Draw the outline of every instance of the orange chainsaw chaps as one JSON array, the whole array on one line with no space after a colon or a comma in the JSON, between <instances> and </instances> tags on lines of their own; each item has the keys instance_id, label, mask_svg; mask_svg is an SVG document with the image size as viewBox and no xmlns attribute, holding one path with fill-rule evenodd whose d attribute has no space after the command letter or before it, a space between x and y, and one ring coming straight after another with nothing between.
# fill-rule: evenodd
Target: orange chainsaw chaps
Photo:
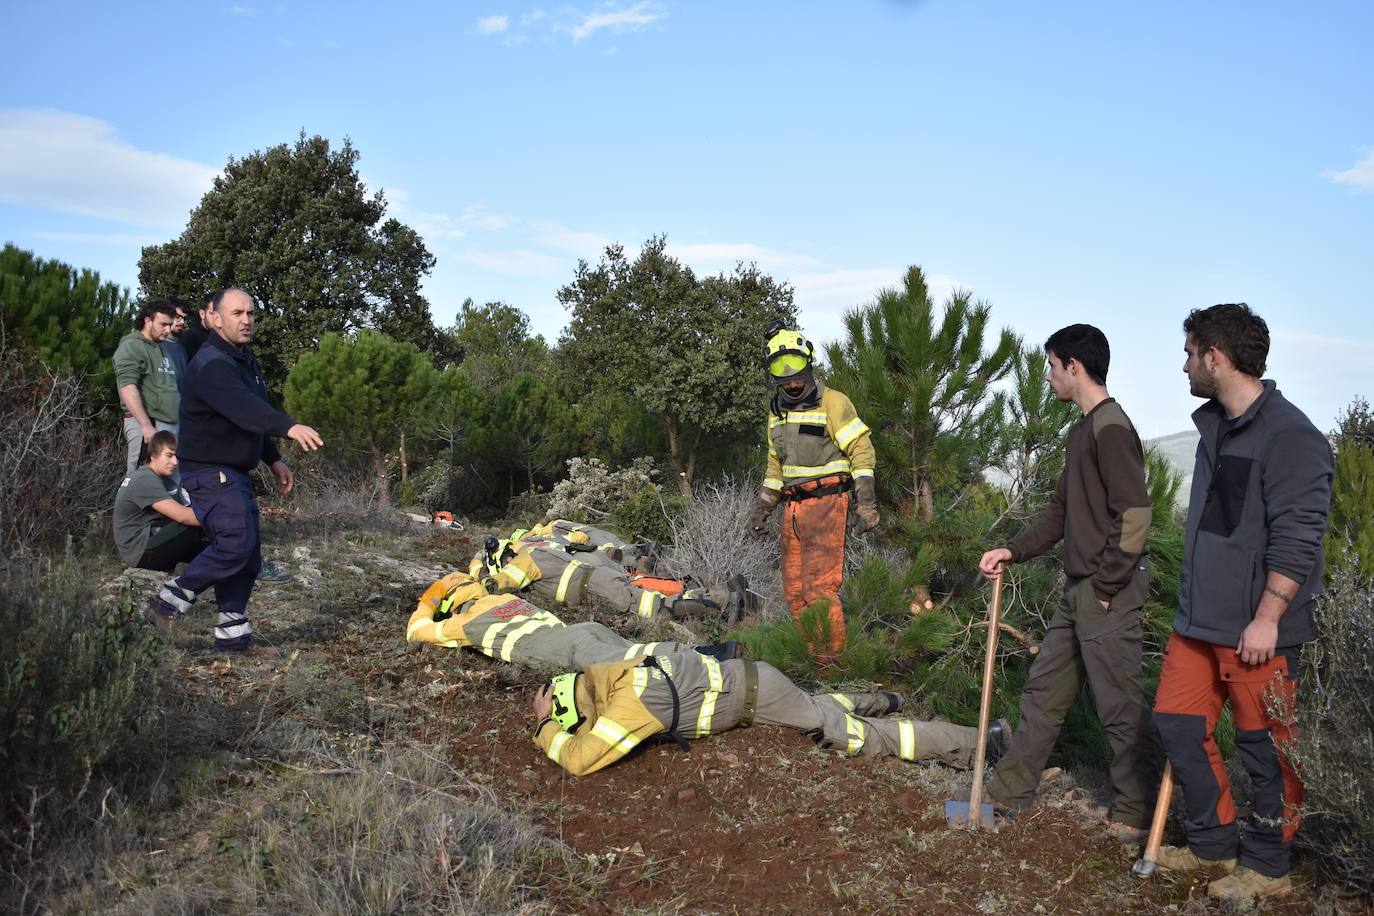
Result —
<instances>
[{"instance_id":1,"label":"orange chainsaw chaps","mask_svg":"<svg viewBox=\"0 0 1374 916\"><path fill-rule=\"evenodd\" d=\"M814 659L834 659L846 646L846 631L839 591L842 582L845 554L845 536L850 497L848 491L812 498L787 500L784 505L781 540L781 565L785 599L794 618L800 622L801 614L811 602L823 597L829 601L830 640L828 646L808 645L808 650Z\"/></svg>"}]
</instances>

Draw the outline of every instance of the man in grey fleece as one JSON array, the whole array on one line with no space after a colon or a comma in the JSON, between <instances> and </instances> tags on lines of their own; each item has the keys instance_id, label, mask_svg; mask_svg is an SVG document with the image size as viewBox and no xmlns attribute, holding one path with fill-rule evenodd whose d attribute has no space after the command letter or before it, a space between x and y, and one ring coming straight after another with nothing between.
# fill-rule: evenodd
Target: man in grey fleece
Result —
<instances>
[{"instance_id":1,"label":"man in grey fleece","mask_svg":"<svg viewBox=\"0 0 1374 916\"><path fill-rule=\"evenodd\" d=\"M1208 401L1192 415L1200 434L1186 527L1178 612L1166 650L1153 716L1184 796L1187 846L1162 848L1158 865L1176 872L1218 867L1230 873L1208 885L1210 895L1240 899L1290 894L1289 861L1292 840L1299 826L1302 785L1283 750L1294 737L1292 712L1301 645L1316 636L1312 610L1324 575L1323 537L1327 522L1334 462L1327 438L1267 380L1261 379L1270 345L1267 324L1244 304L1225 304L1192 311L1184 322L1186 364L1192 394ZM1242 828L1238 823L1225 766L1213 736L1217 719L1229 701L1235 722L1237 753L1250 775L1254 810Z\"/></svg>"},{"instance_id":2,"label":"man in grey fleece","mask_svg":"<svg viewBox=\"0 0 1374 916\"><path fill-rule=\"evenodd\" d=\"M1037 520L1005 545L983 554L979 569L992 579L1000 566L1045 554L1062 539L1065 582L1060 607L1052 618L1022 693L1019 723L1010 747L987 781L987 793L995 804L1011 812L1029 807L1071 704L1087 681L1112 750L1111 776L1114 798L1104 831L1127 843L1142 838L1152 813L1158 771L1142 674L1142 636L1139 618L1150 580L1143 557L1152 511L1145 480L1142 445L1132 423L1104 386L1111 352L1104 334L1092 325L1075 324L1055 332L1045 343L1051 389L1059 400L1076 404L1084 416L1070 428L1065 441L1066 461L1053 497Z\"/></svg>"}]
</instances>

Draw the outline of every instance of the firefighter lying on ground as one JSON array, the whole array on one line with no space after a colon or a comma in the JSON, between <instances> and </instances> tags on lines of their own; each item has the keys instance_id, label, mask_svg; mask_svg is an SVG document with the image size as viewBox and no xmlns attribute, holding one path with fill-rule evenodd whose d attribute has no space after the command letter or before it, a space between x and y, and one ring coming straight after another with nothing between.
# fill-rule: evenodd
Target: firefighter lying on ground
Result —
<instances>
[{"instance_id":1,"label":"firefighter lying on ground","mask_svg":"<svg viewBox=\"0 0 1374 916\"><path fill-rule=\"evenodd\" d=\"M731 624L755 608L755 600L743 575L732 576L727 582L706 588L689 588L680 580L659 579L633 574L601 551L551 535L537 536L526 532L517 542L488 538L485 548L474 557L468 571L491 593L529 591L541 599L565 605L584 604L590 594L602 599L618 611L636 614L647 619L663 612L675 618L725 615Z\"/></svg>"},{"instance_id":2,"label":"firefighter lying on ground","mask_svg":"<svg viewBox=\"0 0 1374 916\"><path fill-rule=\"evenodd\" d=\"M546 517L526 532L518 530L512 534L510 539L513 543L526 535L562 537L572 543L588 544L628 569L646 575L666 575L668 571L661 553L661 545L656 541L633 543L608 530L566 519Z\"/></svg>"},{"instance_id":3,"label":"firefighter lying on ground","mask_svg":"<svg viewBox=\"0 0 1374 916\"><path fill-rule=\"evenodd\" d=\"M420 600L409 621L405 637L411 642L427 642L452 648L470 647L496 660L552 672L583 669L592 664L629 659L655 653L703 652L722 659L735 657L739 650L736 640L702 648L676 642L634 643L599 623L588 621L568 625L552 614L515 595L491 595L465 572L455 572L432 584Z\"/></svg>"},{"instance_id":4,"label":"firefighter lying on ground","mask_svg":"<svg viewBox=\"0 0 1374 916\"><path fill-rule=\"evenodd\" d=\"M686 740L756 723L796 728L823 747L837 749L850 756L894 756L911 761L937 761L960 769L970 766L976 749L977 729L940 722L879 718L900 709L901 696L890 692L808 695L771 665L741 658L722 661L694 652L657 652L646 657L592 664L581 673L562 673L540 688L533 701L537 722L532 738L548 757L573 775L588 774L618 761L647 739L664 732L684 746ZM1011 735L1007 723L1000 719L989 731L987 746L990 760L1000 755Z\"/></svg>"}]
</instances>

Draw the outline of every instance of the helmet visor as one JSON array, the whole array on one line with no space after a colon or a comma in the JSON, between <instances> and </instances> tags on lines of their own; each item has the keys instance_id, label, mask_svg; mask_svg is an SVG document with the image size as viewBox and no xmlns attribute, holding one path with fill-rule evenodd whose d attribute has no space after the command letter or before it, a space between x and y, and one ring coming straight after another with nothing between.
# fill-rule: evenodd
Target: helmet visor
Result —
<instances>
[{"instance_id":1,"label":"helmet visor","mask_svg":"<svg viewBox=\"0 0 1374 916\"><path fill-rule=\"evenodd\" d=\"M809 360L805 355L795 352L786 352L775 355L769 359L767 368L771 375L780 377L791 376L805 369L809 364Z\"/></svg>"}]
</instances>

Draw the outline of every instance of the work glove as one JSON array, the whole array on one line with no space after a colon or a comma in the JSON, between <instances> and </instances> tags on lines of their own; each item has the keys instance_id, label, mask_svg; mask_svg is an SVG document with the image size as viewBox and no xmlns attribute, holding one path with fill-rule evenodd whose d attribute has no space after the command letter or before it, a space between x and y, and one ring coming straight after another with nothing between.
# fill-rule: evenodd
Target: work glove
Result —
<instances>
[{"instance_id":1,"label":"work glove","mask_svg":"<svg viewBox=\"0 0 1374 916\"><path fill-rule=\"evenodd\" d=\"M855 530L856 534L862 534L872 530L878 526L880 519L878 510L874 477L869 476L855 477L856 509L857 524Z\"/></svg>"},{"instance_id":2,"label":"work glove","mask_svg":"<svg viewBox=\"0 0 1374 916\"><path fill-rule=\"evenodd\" d=\"M765 489L760 492L746 522L746 530L755 537L762 537L768 535L768 524L769 516L779 500L779 494L774 491Z\"/></svg>"}]
</instances>

